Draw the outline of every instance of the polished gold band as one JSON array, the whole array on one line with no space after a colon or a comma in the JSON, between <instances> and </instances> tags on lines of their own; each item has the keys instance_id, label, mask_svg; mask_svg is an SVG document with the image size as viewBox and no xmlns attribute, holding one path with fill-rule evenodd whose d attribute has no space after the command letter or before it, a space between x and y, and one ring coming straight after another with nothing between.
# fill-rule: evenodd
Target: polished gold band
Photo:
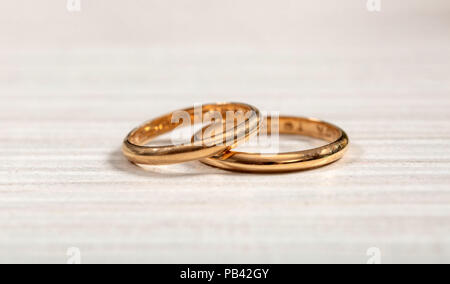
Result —
<instances>
[{"instance_id":1,"label":"polished gold band","mask_svg":"<svg viewBox=\"0 0 450 284\"><path fill-rule=\"evenodd\" d=\"M201 123L203 115L213 112L219 112L223 118L230 112L239 112L244 114L244 121L229 129L224 130L220 135L215 135L206 139L200 143L191 143L186 145L144 146L149 142L158 136L170 132L184 123L180 120L173 120L175 112L170 113L145 123L128 134L123 143L122 148L123 153L129 161L140 164L160 165L187 162L217 155L236 146L258 132L259 125L260 113L258 109L250 105L239 103L220 103L214 104L202 105L200 111L195 108L189 108L178 111L187 113L192 124L200 118ZM229 141L229 137L231 137L231 143L224 143Z\"/></svg>"},{"instance_id":2,"label":"polished gold band","mask_svg":"<svg viewBox=\"0 0 450 284\"><path fill-rule=\"evenodd\" d=\"M243 172L263 173L289 172L317 168L329 164L342 158L348 147L349 141L347 134L340 128L331 124L316 119L295 117L280 117L278 128L280 134L291 134L302 135L325 140L331 143L330 144L314 149L295 152L275 154L264 154L248 153L228 151L218 155L200 160L205 164L227 170ZM271 133L272 118L267 118L267 132Z\"/></svg>"}]
</instances>

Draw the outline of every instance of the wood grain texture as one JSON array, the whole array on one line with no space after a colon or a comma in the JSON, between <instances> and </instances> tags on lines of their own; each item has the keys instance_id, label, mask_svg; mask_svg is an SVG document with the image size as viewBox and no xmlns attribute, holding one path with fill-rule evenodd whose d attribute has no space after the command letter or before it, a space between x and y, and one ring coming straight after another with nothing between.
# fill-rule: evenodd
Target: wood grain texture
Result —
<instances>
[{"instance_id":1,"label":"wood grain texture","mask_svg":"<svg viewBox=\"0 0 450 284\"><path fill-rule=\"evenodd\" d=\"M303 45L300 38L279 44L255 45L242 39L239 45L197 41L195 46L185 42L123 46L119 44L88 46L81 34L75 48L58 46L57 40L44 46L23 37L0 49L0 262L42 262L63 263L67 261L66 250L70 247L80 247L83 263L134 262L167 263L344 263L365 263L368 259L366 252L369 247L380 247L383 263L414 262L450 263L450 40L448 36L448 17L444 9L444 16L435 18L436 31L421 23L428 18L419 13L409 25L402 23L402 13L380 15L380 19L364 20L365 10L356 21L371 31L368 35L349 23L339 26L342 38L326 37L327 23L304 35L309 41ZM241 101L256 105L262 110L279 112L288 115L313 116L335 123L348 132L352 146L342 161L317 170L281 175L253 175L224 172L195 162L170 166L139 168L128 163L119 152L122 139L135 126L152 117L196 103L217 101ZM313 142L303 139L282 140L285 148L311 146ZM31 45L19 47L25 41Z\"/></svg>"}]
</instances>

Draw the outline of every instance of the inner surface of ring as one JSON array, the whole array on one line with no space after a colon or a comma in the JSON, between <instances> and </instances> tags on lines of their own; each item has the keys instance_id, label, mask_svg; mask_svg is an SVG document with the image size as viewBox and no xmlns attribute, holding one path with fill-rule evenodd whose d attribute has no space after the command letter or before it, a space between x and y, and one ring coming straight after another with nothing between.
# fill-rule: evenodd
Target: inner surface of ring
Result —
<instances>
[{"instance_id":1,"label":"inner surface of ring","mask_svg":"<svg viewBox=\"0 0 450 284\"><path fill-rule=\"evenodd\" d=\"M278 128L279 134L289 134L307 136L309 137L321 139L329 142L333 142L339 139L342 135L342 131L338 128L328 123L313 119L296 117L285 117L281 116L278 123L270 117L267 118L267 123L263 124L262 128L267 127L267 132L268 134L272 133L272 126ZM260 130L264 132L264 129Z\"/></svg>"},{"instance_id":2,"label":"inner surface of ring","mask_svg":"<svg viewBox=\"0 0 450 284\"><path fill-rule=\"evenodd\" d=\"M177 119L173 122L172 120L176 111L148 122L133 131L128 137L128 141L133 144L140 146L144 146L152 140L157 137L173 130L184 123L182 119ZM203 122L201 119L205 117L209 113L216 112L220 112L221 116L225 117L228 112L235 112L237 120L240 115L245 116L245 112L254 111L251 107L243 104L229 103L224 104L219 104L203 105L201 113L194 108L189 108L180 111L185 113L190 117L191 125L193 125L197 121Z\"/></svg>"}]
</instances>

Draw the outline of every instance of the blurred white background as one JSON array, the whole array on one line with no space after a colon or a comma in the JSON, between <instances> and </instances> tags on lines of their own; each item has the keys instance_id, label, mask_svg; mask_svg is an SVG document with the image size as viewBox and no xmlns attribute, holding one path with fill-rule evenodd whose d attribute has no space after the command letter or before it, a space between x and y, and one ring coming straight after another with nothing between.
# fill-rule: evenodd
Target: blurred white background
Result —
<instances>
[{"instance_id":1,"label":"blurred white background","mask_svg":"<svg viewBox=\"0 0 450 284\"><path fill-rule=\"evenodd\" d=\"M89 91L121 91L125 95L135 91L154 92L208 93L208 96L224 92L228 96L243 92L276 93L293 91L299 94L310 91L354 92L359 91L399 91L434 88L437 79L446 79L450 59L448 29L450 25L450 3L445 0L424 1L418 0L396 0L382 1L382 12L369 13L366 7L366 0L335 1L331 0L305 1L228 0L224 1L209 0L185 1L141 1L81 0L81 12L68 13L65 0L46 0L38 1L3 1L0 13L0 46L1 58L0 81L3 89L14 91L33 89L38 92L42 90ZM320 85L316 80L324 80Z\"/></svg>"},{"instance_id":2,"label":"blurred white background","mask_svg":"<svg viewBox=\"0 0 450 284\"><path fill-rule=\"evenodd\" d=\"M367 0L353 0L338 2L331 0L305 1L284 0L280 1L254 0L237 1L199 0L192 2L178 0L168 1L146 0L117 1L103 0L81 0L81 13L67 13L66 0L43 0L38 3L26 0L2 1L1 18L2 48L50 47L61 48L130 46L145 47L177 46L182 47L213 45L220 46L227 45L234 46L247 45L255 48L274 47L296 48L315 47L321 44L341 46L379 44L383 38L387 44L392 44L418 40L417 33L423 36L422 46L425 39L436 41L436 35L445 38L445 28L449 23L450 4L444 0L435 0L428 2L417 0L399 0L381 1L381 13L368 13L366 6Z\"/></svg>"}]
</instances>

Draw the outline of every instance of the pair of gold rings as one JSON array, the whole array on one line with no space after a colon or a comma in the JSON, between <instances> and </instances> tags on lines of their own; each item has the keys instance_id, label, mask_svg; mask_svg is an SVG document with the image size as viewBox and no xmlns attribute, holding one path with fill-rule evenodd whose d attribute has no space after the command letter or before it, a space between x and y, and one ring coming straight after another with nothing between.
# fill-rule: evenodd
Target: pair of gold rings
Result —
<instances>
[{"instance_id":1,"label":"pair of gold rings","mask_svg":"<svg viewBox=\"0 0 450 284\"><path fill-rule=\"evenodd\" d=\"M227 170L243 172L263 173L289 172L316 168L329 164L342 158L348 148L349 142L348 136L342 129L329 123L315 119L309 118L281 116L277 118L276 129L280 134L286 134L301 135L326 140L329 144L318 148L294 152L266 154L237 152L231 150L261 132L264 126L268 134L275 132L273 125L274 119L270 117L262 118L259 110L251 105L240 103L215 103L176 111L147 122L130 132L124 140L122 148L123 153L128 160L136 164L163 165L199 160L203 163L211 166ZM194 134L190 142L186 144L175 144L164 146L151 146L147 145L150 141L179 127L193 124L200 119L202 123L205 116L211 118L211 123ZM229 113L234 115L228 120ZM224 115L228 119L223 119Z\"/></svg>"}]
</instances>

